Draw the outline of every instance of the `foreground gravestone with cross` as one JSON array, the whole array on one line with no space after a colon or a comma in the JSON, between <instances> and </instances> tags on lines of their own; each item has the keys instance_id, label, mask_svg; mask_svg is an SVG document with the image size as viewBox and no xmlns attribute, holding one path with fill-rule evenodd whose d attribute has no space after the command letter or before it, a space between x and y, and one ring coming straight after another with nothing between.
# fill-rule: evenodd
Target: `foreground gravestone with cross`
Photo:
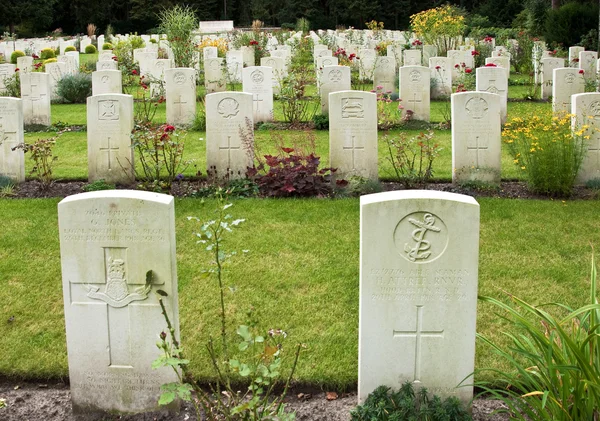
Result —
<instances>
[{"instance_id":1,"label":"foreground gravestone with cross","mask_svg":"<svg viewBox=\"0 0 600 421\"><path fill-rule=\"evenodd\" d=\"M50 81L50 74L36 72L34 73L24 73L20 75L21 97L23 101L23 113L25 125L34 125L51 126L51 109L50 104L51 100Z\"/></svg>"},{"instance_id":2,"label":"foreground gravestone with cross","mask_svg":"<svg viewBox=\"0 0 600 421\"><path fill-rule=\"evenodd\" d=\"M90 182L103 179L108 183L127 184L135 181L134 164L134 156L130 137L133 126L133 99L132 95L116 94L102 94L87 98L88 177Z\"/></svg>"},{"instance_id":3,"label":"foreground gravestone with cross","mask_svg":"<svg viewBox=\"0 0 600 421\"><path fill-rule=\"evenodd\" d=\"M152 370L152 364L158 354L156 344L159 333L167 328L158 301L157 290L165 291L168 296L162 298L174 328L178 334L177 276L175 250L174 200L172 196L140 191L112 190L74 195L62 200L58 206L59 230L70 388L74 413L84 419L89 415L97 413L125 414L159 410L160 385L176 381L175 373L169 369ZM168 409L177 409L176 403Z\"/></svg>"},{"instance_id":4,"label":"foreground gravestone with cross","mask_svg":"<svg viewBox=\"0 0 600 421\"><path fill-rule=\"evenodd\" d=\"M377 115L376 94L359 91L340 91L329 93L329 114L330 166L337 169L334 175L338 179L346 179L352 176L358 176L375 180L378 178L377 143Z\"/></svg>"},{"instance_id":5,"label":"foreground gravestone with cross","mask_svg":"<svg viewBox=\"0 0 600 421\"><path fill-rule=\"evenodd\" d=\"M194 121L196 117L196 71L191 68L172 68L165 70L166 92L167 123L176 126L190 126Z\"/></svg>"},{"instance_id":6,"label":"foreground gravestone with cross","mask_svg":"<svg viewBox=\"0 0 600 421\"><path fill-rule=\"evenodd\" d=\"M273 86L272 82L273 74L273 68L265 66L244 67L242 71L243 87L243 91L247 93L251 93L253 97L253 116L255 122L264 122L273 120Z\"/></svg>"},{"instance_id":7,"label":"foreground gravestone with cross","mask_svg":"<svg viewBox=\"0 0 600 421\"><path fill-rule=\"evenodd\" d=\"M467 378L474 370L476 305L478 272L479 205L472 197L445 192L416 190L381 193L361 197L360 244L359 364L358 385L359 402L363 402L376 387L384 385L397 389L408 381L418 389L422 387L442 398L454 396L466 404L472 399L473 387L458 387L464 378L468 386L473 380Z\"/></svg>"},{"instance_id":8,"label":"foreground gravestone with cross","mask_svg":"<svg viewBox=\"0 0 600 421\"><path fill-rule=\"evenodd\" d=\"M411 117L415 120L430 121L430 86L431 72L429 68L421 66L405 66L400 68L399 77L399 95L403 102L406 113L409 109L413 113Z\"/></svg>"},{"instance_id":9,"label":"foreground gravestone with cross","mask_svg":"<svg viewBox=\"0 0 600 421\"><path fill-rule=\"evenodd\" d=\"M496 183L500 182L501 158L501 97L497 94L485 92L466 92L451 95L452 123L452 156L453 182L472 181L479 181Z\"/></svg>"},{"instance_id":10,"label":"foreground gravestone with cross","mask_svg":"<svg viewBox=\"0 0 600 421\"><path fill-rule=\"evenodd\" d=\"M16 182L20 183L25 181L25 173L24 152L21 148L13 150L16 146L24 142L23 119L23 109L22 100L17 98L4 97L0 97L0 175L9 177Z\"/></svg>"},{"instance_id":11,"label":"foreground gravestone with cross","mask_svg":"<svg viewBox=\"0 0 600 421\"><path fill-rule=\"evenodd\" d=\"M207 144L206 148L207 158L207 173L210 178L225 180L245 178L248 167L253 166L253 127L254 123L253 116L253 95L249 93L235 92L223 92L206 95L207 126L206 130Z\"/></svg>"}]
</instances>

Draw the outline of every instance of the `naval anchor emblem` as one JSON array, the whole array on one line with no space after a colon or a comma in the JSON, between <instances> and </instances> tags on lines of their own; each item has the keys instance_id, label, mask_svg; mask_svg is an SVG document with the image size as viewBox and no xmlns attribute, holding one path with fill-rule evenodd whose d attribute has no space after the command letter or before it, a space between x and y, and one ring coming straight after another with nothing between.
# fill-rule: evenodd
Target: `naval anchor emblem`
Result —
<instances>
[{"instance_id":1,"label":"naval anchor emblem","mask_svg":"<svg viewBox=\"0 0 600 421\"><path fill-rule=\"evenodd\" d=\"M394 232L394 240L396 247L402 256L407 260L414 263L428 263L436 259L445 251L448 241L447 229L443 221L435 215L429 212L415 212L404 217L398 224Z\"/></svg>"},{"instance_id":2,"label":"naval anchor emblem","mask_svg":"<svg viewBox=\"0 0 600 421\"><path fill-rule=\"evenodd\" d=\"M87 296L93 299L100 300L108 304L112 307L119 308L124 307L134 301L140 301L146 299L151 289L151 278L147 279L146 285L135 288L131 294L127 282L127 276L126 259L123 252L121 257L117 257L110 255L106 258L106 285L103 293L100 291L100 287L90 285L86 285L88 292ZM119 251L124 251L124 249L113 249L107 248L104 252Z\"/></svg>"}]
</instances>

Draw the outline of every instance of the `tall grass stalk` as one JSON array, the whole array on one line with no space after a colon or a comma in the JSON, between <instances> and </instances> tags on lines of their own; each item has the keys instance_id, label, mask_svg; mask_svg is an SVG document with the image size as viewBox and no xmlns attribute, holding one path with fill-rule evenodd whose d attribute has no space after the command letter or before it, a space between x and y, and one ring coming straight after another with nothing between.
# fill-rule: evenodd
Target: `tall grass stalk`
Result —
<instances>
[{"instance_id":1,"label":"tall grass stalk","mask_svg":"<svg viewBox=\"0 0 600 421\"><path fill-rule=\"evenodd\" d=\"M509 349L504 349L486 337L478 335L479 339L491 347L492 351L511 366L512 370L506 372L495 369L482 369L477 372L491 371L497 380L496 384L482 383L476 385L505 403L513 420L598 420L600 415L600 306L596 297L597 275L594 258L592 257L589 304L574 310L562 304L557 303L535 306L511 295L512 305L490 297L480 297L481 302L494 304L502 313L501 317L511 326L511 331L504 334L510 338L512 345ZM548 310L549 306L555 310L553 314Z\"/></svg>"}]
</instances>

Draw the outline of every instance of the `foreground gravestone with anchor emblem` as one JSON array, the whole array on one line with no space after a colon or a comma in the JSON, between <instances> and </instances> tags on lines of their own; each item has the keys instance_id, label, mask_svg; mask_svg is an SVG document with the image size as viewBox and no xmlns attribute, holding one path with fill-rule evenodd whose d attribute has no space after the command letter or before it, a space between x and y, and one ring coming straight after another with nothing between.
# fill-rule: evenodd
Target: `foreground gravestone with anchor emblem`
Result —
<instances>
[{"instance_id":1,"label":"foreground gravestone with anchor emblem","mask_svg":"<svg viewBox=\"0 0 600 421\"><path fill-rule=\"evenodd\" d=\"M160 332L167 329L155 291L162 290L169 295L163 299L173 325L178 333L177 279L175 249L174 203L172 196L141 191L114 190L79 194L65 198L58 206L62 274L70 387L74 414L83 419L92 414L103 413L125 414L159 410L160 385L176 381L174 372L166 368L153 370L152 363L160 353L156 346ZM176 403L168 409L178 409Z\"/></svg>"},{"instance_id":2,"label":"foreground gravestone with anchor emblem","mask_svg":"<svg viewBox=\"0 0 600 421\"><path fill-rule=\"evenodd\" d=\"M476 307L478 271L479 205L472 197L452 193L416 190L379 193L361 197L360 248L359 364L358 385L359 402L363 402L376 387L384 385L397 389L406 382L411 382L415 388L426 387L429 392L443 398L455 396L466 404L472 399L473 387L456 387L474 370ZM470 384L473 380L467 379L465 384Z\"/></svg>"}]
</instances>

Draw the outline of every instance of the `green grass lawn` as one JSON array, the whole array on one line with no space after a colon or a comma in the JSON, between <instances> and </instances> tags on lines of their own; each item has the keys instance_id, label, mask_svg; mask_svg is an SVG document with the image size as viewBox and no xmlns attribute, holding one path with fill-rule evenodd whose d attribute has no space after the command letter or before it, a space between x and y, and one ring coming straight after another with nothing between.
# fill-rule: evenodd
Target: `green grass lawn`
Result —
<instances>
[{"instance_id":1,"label":"green grass lawn","mask_svg":"<svg viewBox=\"0 0 600 421\"><path fill-rule=\"evenodd\" d=\"M233 216L248 219L244 226L226 239L226 250L250 249L248 256L235 258L226 268L225 284L236 289L226 297L230 332L246 320L246 310L254 305L262 329L282 328L289 333L289 345L302 341L309 347L302 355L297 377L300 382L335 387L352 387L357 381L359 246L359 199L327 200L237 200L231 210ZM536 303L555 301L574 306L583 305L588 295L590 244L600 244L600 233L596 226L598 203L593 202L481 199L481 227L479 293L503 298L505 291ZM67 376L67 372L56 204L58 200L4 200L0 204L5 227L0 232L0 272L2 276L0 323L1 375L31 378ZM181 330L186 353L192 360L192 371L202 380L213 378L204 346L210 335L219 335L217 281L202 277L201 270L209 266L210 256L197 243L194 234L199 226L185 217L193 215L205 220L211 217L214 202L189 199L176 200L177 259L178 263ZM477 331L506 343L501 332L504 324L490 307L479 305ZM491 353L478 344L476 367L502 367ZM6 322L13 315L14 322Z\"/></svg>"},{"instance_id":2,"label":"green grass lawn","mask_svg":"<svg viewBox=\"0 0 600 421\"><path fill-rule=\"evenodd\" d=\"M228 329L233 333L236 326L246 321L246 310L254 305L263 329L281 328L289 332L289 344L304 342L309 347L302 355L297 374L299 382L342 388L353 387L357 380L359 243L359 199L249 200L237 200L231 214L248 219L244 227L227 239L226 248L233 250L250 249L249 256L236 258L226 267L225 282L236 291L227 295ZM503 298L506 291L536 303L556 301L573 306L584 305L588 292L590 244L600 244L600 232L596 227L598 203L593 201L556 201L481 199L481 224L479 293ZM1 375L22 378L66 377L68 372L65 339L56 204L60 199L0 199L3 228L0 232L0 323ZM176 202L177 250L182 339L193 371L200 380L214 379L204 347L209 337L218 335L218 301L216 280L202 278L201 270L209 265L209 256L196 242L195 231L199 226L187 220L187 216L197 216L204 220L210 218L213 202L179 198ZM64 133L55 146L55 178L62 180L87 180L87 135L84 131ZM193 161L184 174L191 177L199 170L205 174L205 132L190 131L185 134L185 157ZM451 180L451 131L435 129L436 139L443 148L434 165L434 178ZM502 331L507 325L487 306L480 305L477 320L478 331L506 344ZM86 125L86 110L84 104L54 104L52 108L52 121L76 125ZM299 132L257 130L255 134L257 149L263 154L275 152L275 139L280 136L290 143ZM508 102L509 117L548 112L552 106L548 103ZM315 149L324 164L329 165L328 131L316 131ZM490 351L478 344L476 366L504 368ZM382 180L390 176L391 169L386 156L384 133L379 132L379 173ZM502 179L522 179L504 147L502 153ZM432 101L431 118L433 123L442 122L449 113L449 102ZM528 87L517 85L509 87L510 98L521 98ZM158 107L155 122L165 122L165 107L163 103ZM29 142L51 133L27 133L25 139ZM281 103L275 102L275 117L281 121ZM408 135L416 135L419 130L402 130ZM93 55L82 55L82 60L93 60ZM401 130L394 130L388 136L398 136ZM31 161L26 160L27 171L32 168Z\"/></svg>"}]
</instances>

